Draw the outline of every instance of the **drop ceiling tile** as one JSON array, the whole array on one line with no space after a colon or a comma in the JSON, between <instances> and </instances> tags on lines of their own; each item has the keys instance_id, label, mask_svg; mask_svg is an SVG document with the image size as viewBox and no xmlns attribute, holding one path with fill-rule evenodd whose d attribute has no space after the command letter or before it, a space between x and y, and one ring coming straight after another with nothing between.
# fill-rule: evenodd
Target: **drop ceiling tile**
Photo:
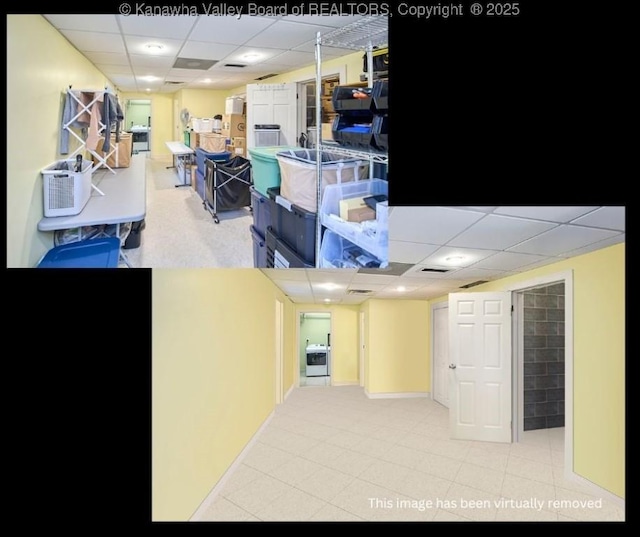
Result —
<instances>
[{"instance_id":1,"label":"drop ceiling tile","mask_svg":"<svg viewBox=\"0 0 640 537\"><path fill-rule=\"evenodd\" d=\"M275 281L289 280L300 281L308 281L306 269L294 269L296 268L286 269L265 268L260 270L265 274L265 276Z\"/></svg>"},{"instance_id":2,"label":"drop ceiling tile","mask_svg":"<svg viewBox=\"0 0 640 537\"><path fill-rule=\"evenodd\" d=\"M118 33L120 32L115 15L93 15L71 14L55 14L51 15L43 15L54 27L60 30L76 30L90 32L99 32Z\"/></svg>"},{"instance_id":3,"label":"drop ceiling tile","mask_svg":"<svg viewBox=\"0 0 640 537\"><path fill-rule=\"evenodd\" d=\"M190 31L196 22L196 17L187 15L163 16L128 15L130 16L119 16L119 21L122 28L122 34L129 35L176 39L184 40L188 36Z\"/></svg>"},{"instance_id":4,"label":"drop ceiling tile","mask_svg":"<svg viewBox=\"0 0 640 537\"><path fill-rule=\"evenodd\" d=\"M323 46L321 52L321 58L338 57L345 56L350 54L354 54L355 51L351 49L339 48L337 47ZM314 39L293 48L292 50L304 52L309 52L315 54L316 40Z\"/></svg>"},{"instance_id":5,"label":"drop ceiling tile","mask_svg":"<svg viewBox=\"0 0 640 537\"><path fill-rule=\"evenodd\" d=\"M205 71L193 69L186 69L172 68L167 71L166 77L169 79L174 79L174 77L180 77L180 79L186 79L193 80L197 78L207 78L205 77L214 78L210 71Z\"/></svg>"},{"instance_id":6,"label":"drop ceiling tile","mask_svg":"<svg viewBox=\"0 0 640 537\"><path fill-rule=\"evenodd\" d=\"M405 272L401 277L403 282L417 279L422 281L427 280L440 280L444 279L447 273L454 269L450 267L444 267L442 268L448 271L442 273L436 272L423 272L423 269L429 268L424 265L416 264L410 269Z\"/></svg>"},{"instance_id":7,"label":"drop ceiling tile","mask_svg":"<svg viewBox=\"0 0 640 537\"><path fill-rule=\"evenodd\" d=\"M489 215L473 225L449 242L451 246L475 248L483 248L497 250L504 250L521 242L535 236L556 226L558 224L547 222L542 222L503 216Z\"/></svg>"},{"instance_id":8,"label":"drop ceiling tile","mask_svg":"<svg viewBox=\"0 0 640 537\"><path fill-rule=\"evenodd\" d=\"M133 69L135 70L147 68L156 68L163 69L165 73L170 70L174 62L174 58L165 56L154 56L131 54L130 56ZM199 72L203 74L203 71Z\"/></svg>"},{"instance_id":9,"label":"drop ceiling tile","mask_svg":"<svg viewBox=\"0 0 640 537\"><path fill-rule=\"evenodd\" d=\"M129 67L129 61L128 56L124 53L93 52L86 52L85 55L91 62L97 65L109 65L111 66L116 65L125 66Z\"/></svg>"},{"instance_id":10,"label":"drop ceiling tile","mask_svg":"<svg viewBox=\"0 0 640 537\"><path fill-rule=\"evenodd\" d=\"M358 289L365 290L370 290L375 292L383 290L387 288L389 284L378 283L380 284L370 284L372 283L367 284L355 283L352 281L348 286L348 290Z\"/></svg>"},{"instance_id":11,"label":"drop ceiling tile","mask_svg":"<svg viewBox=\"0 0 640 537\"><path fill-rule=\"evenodd\" d=\"M457 280L469 280L473 281L478 280L488 280L499 279L516 273L511 272L489 269L482 269L474 267L470 267L466 268L463 268L447 274L447 277Z\"/></svg>"},{"instance_id":12,"label":"drop ceiling tile","mask_svg":"<svg viewBox=\"0 0 640 537\"><path fill-rule=\"evenodd\" d=\"M488 250L454 247L446 246L439 249L435 252L419 262L419 264L429 267L450 268L454 268L467 267L498 252L494 250ZM446 260L452 257L462 257L463 259L458 261Z\"/></svg>"},{"instance_id":13,"label":"drop ceiling tile","mask_svg":"<svg viewBox=\"0 0 640 537\"><path fill-rule=\"evenodd\" d=\"M183 44L183 40L178 40L166 38L154 38L126 35L125 34L124 38L129 54L134 55L141 55L154 58L157 57L170 57L175 58L178 54ZM162 45L162 49L152 54L150 54L148 49L145 46L151 43L157 43Z\"/></svg>"},{"instance_id":14,"label":"drop ceiling tile","mask_svg":"<svg viewBox=\"0 0 640 537\"><path fill-rule=\"evenodd\" d=\"M325 33L333 28L341 27L361 19L361 16L341 15L304 15L300 16L292 15L287 15L282 18L282 20L290 22L302 22L310 24L329 27L329 29L325 28L322 32Z\"/></svg>"},{"instance_id":15,"label":"drop ceiling tile","mask_svg":"<svg viewBox=\"0 0 640 537\"><path fill-rule=\"evenodd\" d=\"M276 63L292 67L296 66L303 67L314 65L315 61L315 57L313 53L297 51L287 51L273 57L273 61Z\"/></svg>"},{"instance_id":16,"label":"drop ceiling tile","mask_svg":"<svg viewBox=\"0 0 640 537\"><path fill-rule=\"evenodd\" d=\"M625 231L625 206L606 206L600 208L595 211L572 221L572 224L596 227L614 230Z\"/></svg>"},{"instance_id":17,"label":"drop ceiling tile","mask_svg":"<svg viewBox=\"0 0 640 537\"><path fill-rule=\"evenodd\" d=\"M388 256L390 261L413 264L417 263L437 250L439 246L420 243L409 242L390 240L388 248Z\"/></svg>"},{"instance_id":18,"label":"drop ceiling tile","mask_svg":"<svg viewBox=\"0 0 640 537\"><path fill-rule=\"evenodd\" d=\"M136 84L136 80L134 76L122 75L111 75L110 78L114 84L120 87L120 90L126 86L134 87L135 89Z\"/></svg>"},{"instance_id":19,"label":"drop ceiling tile","mask_svg":"<svg viewBox=\"0 0 640 537\"><path fill-rule=\"evenodd\" d=\"M278 281L277 285L284 293L288 294L297 295L301 295L311 293L311 289L309 284L304 282L286 281Z\"/></svg>"},{"instance_id":20,"label":"drop ceiling tile","mask_svg":"<svg viewBox=\"0 0 640 537\"><path fill-rule=\"evenodd\" d=\"M567 256L574 256L581 255L617 244L625 242L625 234L623 233L613 237L600 241L578 249L567 252Z\"/></svg>"},{"instance_id":21,"label":"drop ceiling tile","mask_svg":"<svg viewBox=\"0 0 640 537\"><path fill-rule=\"evenodd\" d=\"M322 294L328 296L333 296L346 293L348 287L348 283L337 283L315 282L311 282L311 289L314 294Z\"/></svg>"},{"instance_id":22,"label":"drop ceiling tile","mask_svg":"<svg viewBox=\"0 0 640 537\"><path fill-rule=\"evenodd\" d=\"M548 257L536 255L510 252L500 252L493 255L474 264L474 267L478 268L510 271L523 268L534 263L542 262L549 259ZM553 259L553 261L557 261L557 259Z\"/></svg>"},{"instance_id":23,"label":"drop ceiling tile","mask_svg":"<svg viewBox=\"0 0 640 537\"><path fill-rule=\"evenodd\" d=\"M215 60L220 61L238 48L234 45L212 43L189 40L182 48L180 51L180 57L200 59Z\"/></svg>"},{"instance_id":24,"label":"drop ceiling tile","mask_svg":"<svg viewBox=\"0 0 640 537\"><path fill-rule=\"evenodd\" d=\"M562 223L566 223L599 207L596 206L500 206L495 210L494 214L500 214Z\"/></svg>"},{"instance_id":25,"label":"drop ceiling tile","mask_svg":"<svg viewBox=\"0 0 640 537\"><path fill-rule=\"evenodd\" d=\"M109 65L95 64L98 69L109 78L113 78L113 76L126 76L133 77L133 73L128 65Z\"/></svg>"},{"instance_id":26,"label":"drop ceiling tile","mask_svg":"<svg viewBox=\"0 0 640 537\"><path fill-rule=\"evenodd\" d=\"M356 269L306 269L310 283L350 283L356 273Z\"/></svg>"},{"instance_id":27,"label":"drop ceiling tile","mask_svg":"<svg viewBox=\"0 0 640 537\"><path fill-rule=\"evenodd\" d=\"M370 299L366 296L363 297L359 296L346 296L342 298L341 303L343 305L356 305L361 304Z\"/></svg>"},{"instance_id":28,"label":"drop ceiling tile","mask_svg":"<svg viewBox=\"0 0 640 537\"><path fill-rule=\"evenodd\" d=\"M561 256L568 252L611 237L619 234L619 232L611 231L568 225L561 225L536 237L524 242L509 249L509 251L550 256Z\"/></svg>"},{"instance_id":29,"label":"drop ceiling tile","mask_svg":"<svg viewBox=\"0 0 640 537\"><path fill-rule=\"evenodd\" d=\"M275 23L274 19L255 17L239 17L241 18L226 16L201 16L197 22L189 38L193 40L229 44L241 45L258 34L271 25Z\"/></svg>"},{"instance_id":30,"label":"drop ceiling tile","mask_svg":"<svg viewBox=\"0 0 640 537\"><path fill-rule=\"evenodd\" d=\"M387 285L390 283L398 281L399 277L398 276L379 274L381 275L372 274L368 274L356 273L351 281L351 286L360 286L370 284L376 284Z\"/></svg>"},{"instance_id":31,"label":"drop ceiling tile","mask_svg":"<svg viewBox=\"0 0 640 537\"><path fill-rule=\"evenodd\" d=\"M124 54L126 53L122 35L114 33L102 33L86 31L68 30L61 30L60 32L80 51L84 54L86 52L106 52Z\"/></svg>"},{"instance_id":32,"label":"drop ceiling tile","mask_svg":"<svg viewBox=\"0 0 640 537\"><path fill-rule=\"evenodd\" d=\"M443 245L486 215L482 213L442 207L394 207L389 216L389 240L405 241L438 245Z\"/></svg>"},{"instance_id":33,"label":"drop ceiling tile","mask_svg":"<svg viewBox=\"0 0 640 537\"><path fill-rule=\"evenodd\" d=\"M246 45L258 47L286 48L287 49L295 47L308 41L316 38L317 31L324 32L326 27L299 22L294 22L282 20L278 20L259 34L247 40Z\"/></svg>"}]
</instances>

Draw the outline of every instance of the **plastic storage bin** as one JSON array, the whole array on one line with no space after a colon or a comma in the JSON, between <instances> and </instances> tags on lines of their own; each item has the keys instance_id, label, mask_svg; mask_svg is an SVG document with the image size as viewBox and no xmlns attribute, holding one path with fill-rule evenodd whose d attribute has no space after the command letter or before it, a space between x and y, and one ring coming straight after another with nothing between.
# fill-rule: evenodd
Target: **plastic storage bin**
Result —
<instances>
[{"instance_id":1,"label":"plastic storage bin","mask_svg":"<svg viewBox=\"0 0 640 537\"><path fill-rule=\"evenodd\" d=\"M373 147L381 151L388 151L388 115L375 115L372 123L373 143Z\"/></svg>"},{"instance_id":2,"label":"plastic storage bin","mask_svg":"<svg viewBox=\"0 0 640 537\"><path fill-rule=\"evenodd\" d=\"M195 148L197 171L204 175L206 170L205 167L205 160L208 159L218 162L230 160L232 156L230 152L226 151L220 152L209 152L201 147Z\"/></svg>"},{"instance_id":3,"label":"plastic storage bin","mask_svg":"<svg viewBox=\"0 0 640 537\"><path fill-rule=\"evenodd\" d=\"M264 236L260 234L254 226L250 226L250 230L252 235L253 243L253 250L254 268L267 268L267 253L266 240Z\"/></svg>"},{"instance_id":4,"label":"plastic storage bin","mask_svg":"<svg viewBox=\"0 0 640 537\"><path fill-rule=\"evenodd\" d=\"M332 103L335 112L341 113L343 112L370 115L372 102L372 89L365 86L356 87L340 86L334 88L332 95ZM364 98L355 98L353 94L368 95Z\"/></svg>"},{"instance_id":5,"label":"plastic storage bin","mask_svg":"<svg viewBox=\"0 0 640 537\"><path fill-rule=\"evenodd\" d=\"M374 82L373 87L372 93L373 103L373 108L374 112L379 114L388 112L388 81L384 80L379 80Z\"/></svg>"},{"instance_id":6,"label":"plastic storage bin","mask_svg":"<svg viewBox=\"0 0 640 537\"><path fill-rule=\"evenodd\" d=\"M350 242L345 238L327 229L323 236L320 252L320 257L319 268L328 268L332 269L341 268L382 268L383 264L368 252Z\"/></svg>"},{"instance_id":7,"label":"plastic storage bin","mask_svg":"<svg viewBox=\"0 0 640 537\"><path fill-rule=\"evenodd\" d=\"M296 150L280 151L276 156L280 167L281 179L281 195L289 201L306 210L315 213L317 212L317 168L316 164L317 152L313 150L297 148ZM353 182L368 177L369 162L351 157L347 157L334 153L321 151L322 175L321 194L327 185L339 183Z\"/></svg>"},{"instance_id":8,"label":"plastic storage bin","mask_svg":"<svg viewBox=\"0 0 640 537\"><path fill-rule=\"evenodd\" d=\"M269 227L266 234L267 256L267 268L314 268L314 264L307 263L283 241L276 235L271 227Z\"/></svg>"},{"instance_id":9,"label":"plastic storage bin","mask_svg":"<svg viewBox=\"0 0 640 537\"><path fill-rule=\"evenodd\" d=\"M272 210L271 212L272 203L270 199L256 190L254 186L250 186L251 198L251 204L254 222L253 227L260 235L264 239L267 227L272 225Z\"/></svg>"},{"instance_id":10,"label":"plastic storage bin","mask_svg":"<svg viewBox=\"0 0 640 537\"><path fill-rule=\"evenodd\" d=\"M40 171L43 177L43 189L44 217L52 217L76 215L80 213L90 199L92 187L92 169L93 165L90 160L83 159L80 172L73 172L76 162L75 158L57 161Z\"/></svg>"},{"instance_id":11,"label":"plastic storage bin","mask_svg":"<svg viewBox=\"0 0 640 537\"><path fill-rule=\"evenodd\" d=\"M358 223L345 221L340 218L340 201L345 199L363 197L382 194L388 197L388 182L378 179L372 179L339 185L330 185L325 189L320 212L321 224L378 259L384 267L388 262L388 202L381 202L376 205L376 219Z\"/></svg>"},{"instance_id":12,"label":"plastic storage bin","mask_svg":"<svg viewBox=\"0 0 640 537\"><path fill-rule=\"evenodd\" d=\"M271 206L271 227L276 236L282 240L299 256L305 261L315 265L316 225L317 217L316 213L308 211L292 203L280 195L280 187L273 187L268 189Z\"/></svg>"},{"instance_id":13,"label":"plastic storage bin","mask_svg":"<svg viewBox=\"0 0 640 537\"><path fill-rule=\"evenodd\" d=\"M48 251L36 268L117 268L121 241L116 237L106 238L90 239L57 246Z\"/></svg>"},{"instance_id":14,"label":"plastic storage bin","mask_svg":"<svg viewBox=\"0 0 640 537\"><path fill-rule=\"evenodd\" d=\"M276 157L276 153L286 150L295 150L299 147L283 146L269 146L267 147L254 147L248 149L249 157L252 163L252 167L253 183L257 191L263 195L268 197L268 188L280 186L281 182L281 176L279 163Z\"/></svg>"},{"instance_id":15,"label":"plastic storage bin","mask_svg":"<svg viewBox=\"0 0 640 537\"><path fill-rule=\"evenodd\" d=\"M243 115L244 99L240 97L228 97L225 101L225 114L228 115L236 114Z\"/></svg>"},{"instance_id":16,"label":"plastic storage bin","mask_svg":"<svg viewBox=\"0 0 640 537\"><path fill-rule=\"evenodd\" d=\"M373 114L367 117L351 115L341 114L334 119L332 130L333 139L341 145L361 149L368 150L372 148L372 128Z\"/></svg>"}]
</instances>

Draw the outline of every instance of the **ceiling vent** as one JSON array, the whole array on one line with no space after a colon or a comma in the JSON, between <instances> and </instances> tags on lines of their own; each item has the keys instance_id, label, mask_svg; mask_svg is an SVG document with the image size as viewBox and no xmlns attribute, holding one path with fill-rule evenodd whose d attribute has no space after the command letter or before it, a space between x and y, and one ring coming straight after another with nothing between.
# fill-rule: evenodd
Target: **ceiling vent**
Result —
<instances>
[{"instance_id":1,"label":"ceiling vent","mask_svg":"<svg viewBox=\"0 0 640 537\"><path fill-rule=\"evenodd\" d=\"M188 58L184 58L178 57L173 65L173 68L187 69L204 70L208 70L218 62L215 60L211 60Z\"/></svg>"},{"instance_id":2,"label":"ceiling vent","mask_svg":"<svg viewBox=\"0 0 640 537\"><path fill-rule=\"evenodd\" d=\"M362 289L349 289L348 292L348 294L357 295L370 294L374 291L370 290Z\"/></svg>"},{"instance_id":3,"label":"ceiling vent","mask_svg":"<svg viewBox=\"0 0 640 537\"><path fill-rule=\"evenodd\" d=\"M185 83L181 81L180 81L165 81L165 84L170 85L181 85Z\"/></svg>"},{"instance_id":4,"label":"ceiling vent","mask_svg":"<svg viewBox=\"0 0 640 537\"><path fill-rule=\"evenodd\" d=\"M427 273L445 273L450 271L451 269L430 268L429 268L427 267L428 268L423 268L418 272Z\"/></svg>"},{"instance_id":5,"label":"ceiling vent","mask_svg":"<svg viewBox=\"0 0 640 537\"><path fill-rule=\"evenodd\" d=\"M479 280L462 286L459 287L462 289L466 289L480 285L486 283L488 283L488 281L483 280Z\"/></svg>"},{"instance_id":6,"label":"ceiling vent","mask_svg":"<svg viewBox=\"0 0 640 537\"><path fill-rule=\"evenodd\" d=\"M247 67L245 66L247 65L239 64L227 63L223 65L226 67L241 68Z\"/></svg>"},{"instance_id":7,"label":"ceiling vent","mask_svg":"<svg viewBox=\"0 0 640 537\"><path fill-rule=\"evenodd\" d=\"M276 74L269 74L253 79L259 81L261 81L275 76L279 76Z\"/></svg>"}]
</instances>

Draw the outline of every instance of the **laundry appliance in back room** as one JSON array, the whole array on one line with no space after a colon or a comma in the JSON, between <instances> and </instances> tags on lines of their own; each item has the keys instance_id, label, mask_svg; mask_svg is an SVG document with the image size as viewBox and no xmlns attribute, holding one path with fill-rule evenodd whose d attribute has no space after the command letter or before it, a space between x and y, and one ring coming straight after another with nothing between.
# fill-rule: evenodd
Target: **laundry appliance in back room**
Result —
<instances>
[{"instance_id":1,"label":"laundry appliance in back room","mask_svg":"<svg viewBox=\"0 0 640 537\"><path fill-rule=\"evenodd\" d=\"M306 347L306 377L312 377L329 376L329 346L322 344L311 344Z\"/></svg>"}]
</instances>

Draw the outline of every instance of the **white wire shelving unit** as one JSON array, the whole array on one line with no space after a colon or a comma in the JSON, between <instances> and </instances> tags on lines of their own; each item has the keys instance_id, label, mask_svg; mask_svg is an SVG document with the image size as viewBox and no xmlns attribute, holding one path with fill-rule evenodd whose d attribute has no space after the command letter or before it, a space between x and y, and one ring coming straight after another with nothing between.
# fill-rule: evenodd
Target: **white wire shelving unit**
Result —
<instances>
[{"instance_id":1,"label":"white wire shelving unit","mask_svg":"<svg viewBox=\"0 0 640 537\"><path fill-rule=\"evenodd\" d=\"M324 34L318 32L316 38L315 54L316 62L316 176L317 198L316 241L315 264L316 268L320 268L320 256L322 227L320 213L322 186L322 168L321 153L325 151L369 161L369 171L371 177L373 172L373 163L388 165L388 156L386 152L362 150L341 146L337 144L323 143L321 122L322 114L321 99L322 67L322 47L333 47L358 51L365 51L367 55L367 84L368 88L373 88L373 49L388 46L388 16L367 16L350 24Z\"/></svg>"}]
</instances>

